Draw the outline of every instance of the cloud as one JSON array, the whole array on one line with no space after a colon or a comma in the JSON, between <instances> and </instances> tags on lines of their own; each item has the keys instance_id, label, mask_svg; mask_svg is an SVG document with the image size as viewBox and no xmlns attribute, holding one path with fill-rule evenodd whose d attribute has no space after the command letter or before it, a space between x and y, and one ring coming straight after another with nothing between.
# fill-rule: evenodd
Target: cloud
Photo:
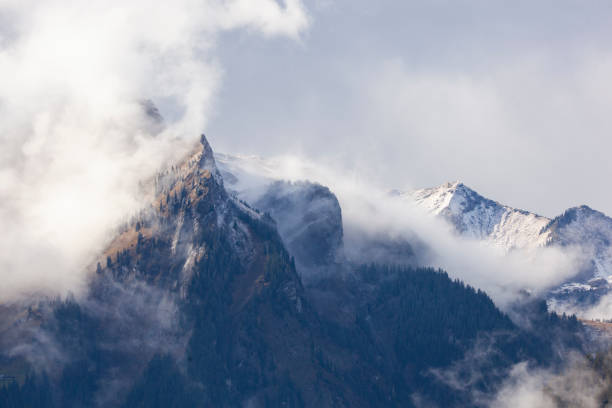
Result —
<instances>
[{"instance_id":1,"label":"cloud","mask_svg":"<svg viewBox=\"0 0 612 408\"><path fill-rule=\"evenodd\" d=\"M612 314L612 293L602 293L596 289L591 289L582 294L582 299L578 295L574 298L564 299L553 299L549 301L549 306L558 313L564 313L568 315L575 315L588 320L596 320L609 321Z\"/></svg>"},{"instance_id":2,"label":"cloud","mask_svg":"<svg viewBox=\"0 0 612 408\"><path fill-rule=\"evenodd\" d=\"M446 269L452 278L458 278L475 287L485 290L501 308L509 307L526 289L535 295L540 295L576 274L580 258L568 248L562 250L551 247L507 252L484 242L459 236L447 222L404 200L399 200L378 186L366 171L350 172L340 166L325 165L295 156L285 155L269 159L248 156L230 161L230 170L238 176L239 183L234 186L245 199L255 202L266 186L265 179L304 180L314 181L326 186L337 196L341 207L345 237L345 248L348 255L360 252L361 248L351 248L352 244L361 245L364 237L366 246L369 238L379 239L383 238L390 242L410 242L416 249L416 258L420 264Z\"/></svg>"},{"instance_id":3,"label":"cloud","mask_svg":"<svg viewBox=\"0 0 612 408\"><path fill-rule=\"evenodd\" d=\"M557 373L551 370L532 369L524 362L516 364L511 370L508 376L495 396L487 405L495 408L518 407L533 407L552 408L560 406L601 407L601 398L605 385L601 377L588 365L583 357L570 354L567 358L567 367Z\"/></svg>"},{"instance_id":4,"label":"cloud","mask_svg":"<svg viewBox=\"0 0 612 408\"><path fill-rule=\"evenodd\" d=\"M610 210L604 197L594 183L583 182L587 175L607 172L607 162L600 152L612 123L604 110L611 103L609 73L612 68L612 53L585 50L572 65L570 73L556 66L557 61L547 56L522 55L502 66L494 66L485 72L475 70L464 72L424 71L416 69L401 58L384 61L365 82L365 93L370 116L378 125L383 147L395 143L413 168L431 174L438 180L461 178L478 187L483 186L501 201L521 207L528 202L530 210L554 216L570 206L593 200L605 210ZM410 174L409 178L416 181L419 176ZM559 194L566 196L559 201Z\"/></svg>"},{"instance_id":5,"label":"cloud","mask_svg":"<svg viewBox=\"0 0 612 408\"><path fill-rule=\"evenodd\" d=\"M4 229L0 239L1 300L6 301L22 293L50 289L57 293L78 290L83 283L84 267L105 243L109 229L127 213L141 206L137 184L156 172L162 165L184 153L206 126L222 77L222 69L216 58L218 36L224 32L243 30L268 37L281 36L297 39L308 26L309 18L300 1L188 0L152 3L144 0L74 2L66 0L36 1L1 0L0 5L0 94L0 223ZM143 101L154 101L166 120L163 126L143 108Z\"/></svg>"},{"instance_id":6,"label":"cloud","mask_svg":"<svg viewBox=\"0 0 612 408\"><path fill-rule=\"evenodd\" d=\"M112 406L124 398L135 380L155 354L172 356L178 360L184 355L191 332L182 327L178 317L179 307L176 297L159 288L138 280L117 282L110 274L99 275L94 289L76 305L71 297L64 301L41 302L29 305L27 315L23 313L13 323L2 340L8 357L25 360L37 372L49 374L53 377L61 374L64 368L78 362L87 362L87 354L94 350L98 353L111 353L117 357L97 380L101 385L94 398L97 406ZM66 330L66 321L77 306L80 316L78 321L71 320L70 329ZM98 327L95 332L82 332L92 326Z\"/></svg>"},{"instance_id":7,"label":"cloud","mask_svg":"<svg viewBox=\"0 0 612 408\"><path fill-rule=\"evenodd\" d=\"M598 363L581 353L557 345L556 354L559 360L554 364L544 366L533 361L523 361L513 364L503 357L498 342L510 333L498 332L479 337L475 343L462 358L447 367L431 369L429 374L441 383L456 391L458 396L467 398L470 406L495 408L526 407L550 408L567 406L576 407L600 407L609 387L603 375L609 361L609 356L603 355L597 358ZM416 406L428 406L426 403Z\"/></svg>"}]
</instances>

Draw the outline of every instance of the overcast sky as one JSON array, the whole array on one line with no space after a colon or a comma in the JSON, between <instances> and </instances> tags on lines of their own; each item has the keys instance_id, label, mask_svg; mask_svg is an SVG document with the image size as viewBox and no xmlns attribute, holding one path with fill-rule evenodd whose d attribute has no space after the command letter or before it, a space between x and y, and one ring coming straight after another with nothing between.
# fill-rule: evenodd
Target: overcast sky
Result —
<instances>
[{"instance_id":1,"label":"overcast sky","mask_svg":"<svg viewBox=\"0 0 612 408\"><path fill-rule=\"evenodd\" d=\"M217 52L224 78L206 130L215 150L267 156L288 153L336 164L389 188L420 188L458 179L492 199L553 217L568 207L584 203L612 215L612 191L607 182L612 170L610 133L612 129L612 2L606 1L415 1L317 0L305 3L311 22L298 41L250 35L246 30L221 34Z\"/></svg>"}]
</instances>

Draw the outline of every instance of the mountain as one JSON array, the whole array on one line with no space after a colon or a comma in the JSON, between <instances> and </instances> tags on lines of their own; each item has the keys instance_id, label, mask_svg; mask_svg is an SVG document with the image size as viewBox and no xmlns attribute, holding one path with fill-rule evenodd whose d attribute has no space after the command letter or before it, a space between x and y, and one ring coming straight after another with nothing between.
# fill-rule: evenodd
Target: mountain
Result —
<instances>
[{"instance_id":1,"label":"mountain","mask_svg":"<svg viewBox=\"0 0 612 408\"><path fill-rule=\"evenodd\" d=\"M290 253L294 255L300 269L309 269L337 264L342 258L343 232L341 209L339 203L335 195L326 187L306 181L292 182L276 181L269 186L261 197L254 202L255 207L270 214L277 223L279 232Z\"/></svg>"},{"instance_id":2,"label":"mountain","mask_svg":"<svg viewBox=\"0 0 612 408\"><path fill-rule=\"evenodd\" d=\"M562 248L570 252L575 260L575 275L557 288L553 288L549 294L549 303L561 310L574 313L581 307L592 305L612 289L608 281L612 265L612 251L609 244L612 231L612 219L587 207L577 207L554 219L511 207L484 197L461 182L451 182L436 187L404 192L392 191L391 196L424 209L431 214L448 221L454 231L460 235L487 243L507 251L531 251L544 247ZM296 230L295 222L307 213L334 214L334 219L321 217L319 225L336 225L332 229L338 231L343 228L342 245L329 248L335 255L335 259L342 258L357 264L370 262L405 265L425 265L429 263L428 249L414 233L409 240L410 230L399 236L391 236L380 231L373 232L343 221L333 192L328 192L329 197L327 209L322 211L316 207L327 200L312 199L307 191L312 182L291 183L283 180L282 167L276 161L254 156L223 155L218 155L221 171L228 182L229 187L239 198L253 203L265 212L274 213L275 209L267 206L267 202L259 200L266 194L292 196L292 200L284 200L284 215L272 214L277 221L281 235L286 243L292 242L293 238L286 235L289 230ZM299 269L302 277L321 276L321 268L317 273L303 267ZM314 262L300 259L299 251L289 249L296 254L296 261L303 266ZM312 224L302 221L299 229L306 230ZM312 205L315 211L305 211L302 207ZM322 228L319 237L329 233ZM301 194L295 193L302 188Z\"/></svg>"},{"instance_id":3,"label":"mountain","mask_svg":"<svg viewBox=\"0 0 612 408\"><path fill-rule=\"evenodd\" d=\"M460 182L453 182L430 188L401 193L395 193L399 198L413 202L435 215L440 216L450 222L458 233L471 238L488 241L507 250L539 247L548 244L549 233L542 233L543 229L550 223L549 219L526 211L515 209L484 197Z\"/></svg>"},{"instance_id":4,"label":"mountain","mask_svg":"<svg viewBox=\"0 0 612 408\"><path fill-rule=\"evenodd\" d=\"M562 215L556 217L548 223L546 227L542 230L542 234L548 235L550 244L565 247L580 247L581 251L591 264L597 278L607 278L612 276L612 219L600 212L583 205L566 210Z\"/></svg>"},{"instance_id":5,"label":"mountain","mask_svg":"<svg viewBox=\"0 0 612 408\"><path fill-rule=\"evenodd\" d=\"M612 218L587 206L581 206L568 209L561 215L551 219L526 211L510 207L484 197L460 182L444 183L437 187L405 192L393 192L392 195L417 205L432 214L446 219L458 234L473 239L481 240L509 251L518 250L528 250L541 247L552 247L563 248L577 255L578 266L572 279L550 293L552 304L559 307L564 303L575 301L584 305L593 304L612 289L608 281L612 279Z\"/></svg>"},{"instance_id":6,"label":"mountain","mask_svg":"<svg viewBox=\"0 0 612 408\"><path fill-rule=\"evenodd\" d=\"M53 399L58 406L234 406L250 402L256 405L293 405L301 398L311 406L318 397L324 401L346 387L316 361L312 362L313 335L319 331L316 316L304 298L303 288L290 256L283 246L272 219L254 210L227 194L206 138L184 161L160 173L152 183L153 195L151 206L122 227L102 257L84 298L44 303L36 308L40 316L36 334L12 344L7 355L17 355L37 369L36 359L43 359ZM312 390L318 380L317 392L298 396L295 389ZM52 355L67 356L59 361L48 361ZM353 398L348 389L345 396L350 402ZM51 345L40 339L52 339Z\"/></svg>"},{"instance_id":7,"label":"mountain","mask_svg":"<svg viewBox=\"0 0 612 408\"><path fill-rule=\"evenodd\" d=\"M574 317L559 317L538 303L528 315L537 331L518 326L499 310L485 293L450 279L445 272L424 268L379 265L357 266L335 257L350 274L327 274L308 287L302 283L295 258L330 261L328 249L338 249L341 230L336 229L337 209L328 189L312 184L280 184L262 204L274 211L264 213L229 192L205 137L186 159L161 172L143 187L150 189L150 205L123 225L91 271L87 293L60 299L32 298L0 309L0 375L9 381L0 385L0 407L215 407L414 406L417 402L440 406L473 406L473 394L494 393L514 364L525 359L543 367L557 363L556 346L581 349L580 324ZM315 233L298 229L285 232L293 241L283 239L271 212L281 219L293 208L304 212ZM456 382L445 381L450 372L467 369L480 371L479 379L456 389ZM492 353L490 358L474 361L470 356ZM324 232L321 246L316 245L319 231Z\"/></svg>"},{"instance_id":8,"label":"mountain","mask_svg":"<svg viewBox=\"0 0 612 408\"><path fill-rule=\"evenodd\" d=\"M308 280L329 272L337 270L345 255L343 245L344 234L341 208L338 199L328 188L317 183L305 180L295 181L278 180L275 176L274 163L252 156L235 156L224 154L216 155L221 173L226 181L228 190L241 201L250 203L259 210L271 216L275 221L280 235L289 252L294 256L301 278Z\"/></svg>"}]
</instances>

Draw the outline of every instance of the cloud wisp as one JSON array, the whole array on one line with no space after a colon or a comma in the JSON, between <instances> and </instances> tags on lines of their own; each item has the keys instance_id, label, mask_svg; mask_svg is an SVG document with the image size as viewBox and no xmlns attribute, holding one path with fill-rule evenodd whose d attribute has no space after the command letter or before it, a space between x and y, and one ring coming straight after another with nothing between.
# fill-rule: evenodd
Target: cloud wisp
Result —
<instances>
[{"instance_id":1,"label":"cloud wisp","mask_svg":"<svg viewBox=\"0 0 612 408\"><path fill-rule=\"evenodd\" d=\"M551 370L537 369L530 369L526 362L516 364L511 370L508 376L494 397L482 405L501 408L536 406L544 408L553 408L561 406L597 407L601 406L602 394L606 389L606 385L602 377L590 367L582 356L571 354L567 356L567 366L562 372L555 372Z\"/></svg>"},{"instance_id":2,"label":"cloud wisp","mask_svg":"<svg viewBox=\"0 0 612 408\"><path fill-rule=\"evenodd\" d=\"M282 179L292 181L309 180L328 186L340 202L345 233L345 249L348 254L360 252L351 248L352 242L358 242L364 237L386 238L389 242L408 242L418 249L418 263L446 269L451 277L460 279L473 286L484 290L502 307L510 306L526 290L538 295L576 274L579 258L573 252L550 247L508 252L480 241L461 237L454 232L448 223L403 200L398 199L376 186L365 172L348 172L344 169L320 164L294 156L280 156L269 159L263 159L252 156L237 157L229 171L240 172L236 187L247 200L255 201L266 185L266 179Z\"/></svg>"}]
</instances>

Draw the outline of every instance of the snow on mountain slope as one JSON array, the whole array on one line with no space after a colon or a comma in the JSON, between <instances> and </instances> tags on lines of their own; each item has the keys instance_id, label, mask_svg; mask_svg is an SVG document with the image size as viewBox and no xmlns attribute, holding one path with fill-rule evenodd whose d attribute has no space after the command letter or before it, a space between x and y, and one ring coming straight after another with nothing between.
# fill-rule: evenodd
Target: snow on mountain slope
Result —
<instances>
[{"instance_id":1,"label":"snow on mountain slope","mask_svg":"<svg viewBox=\"0 0 612 408\"><path fill-rule=\"evenodd\" d=\"M470 238L487 241L508 251L518 249L532 249L547 246L555 246L570 249L577 252L582 260L581 275L587 280L595 277L606 278L612 275L612 219L604 214L585 206L570 208L561 215L552 219L522 210L515 209L484 197L460 182L452 182L435 187L406 192L393 193L401 199L413 202L431 213L447 220L459 234Z\"/></svg>"},{"instance_id":2,"label":"snow on mountain slope","mask_svg":"<svg viewBox=\"0 0 612 408\"><path fill-rule=\"evenodd\" d=\"M401 193L396 193L401 199L412 201L433 214L441 216L450 222L459 233L468 237L481 240L486 240L507 250L540 247L547 244L549 233L542 233L543 229L550 223L550 219L525 211L512 208L486 198L480 195L460 182L452 182L436 187Z\"/></svg>"},{"instance_id":3,"label":"snow on mountain slope","mask_svg":"<svg viewBox=\"0 0 612 408\"><path fill-rule=\"evenodd\" d=\"M585 206L581 206L568 209L561 215L553 219L541 233L549 235L549 240L551 244L563 247L580 247L582 255L591 262L590 266L596 277L606 278L612 275L612 219L602 213Z\"/></svg>"},{"instance_id":4,"label":"snow on mountain slope","mask_svg":"<svg viewBox=\"0 0 612 408\"><path fill-rule=\"evenodd\" d=\"M486 198L458 181L434 187L407 192L394 192L393 195L417 205L432 214L443 218L462 236L486 242L502 248L507 251L522 250L531 250L543 247L556 247L571 255L576 269L574 277L549 293L548 304L554 310L582 314L599 304L607 294L612 293L612 219L604 214L585 206L570 208L561 215L551 219L525 211L516 209Z\"/></svg>"},{"instance_id":5,"label":"snow on mountain slope","mask_svg":"<svg viewBox=\"0 0 612 408\"><path fill-rule=\"evenodd\" d=\"M278 177L279 169L279 164L271 160L267 160L258 156L248 155L233 155L221 153L215 153L215 158L222 175L227 188L247 201L255 201L270 184L275 180L280 180L284 178Z\"/></svg>"}]
</instances>

